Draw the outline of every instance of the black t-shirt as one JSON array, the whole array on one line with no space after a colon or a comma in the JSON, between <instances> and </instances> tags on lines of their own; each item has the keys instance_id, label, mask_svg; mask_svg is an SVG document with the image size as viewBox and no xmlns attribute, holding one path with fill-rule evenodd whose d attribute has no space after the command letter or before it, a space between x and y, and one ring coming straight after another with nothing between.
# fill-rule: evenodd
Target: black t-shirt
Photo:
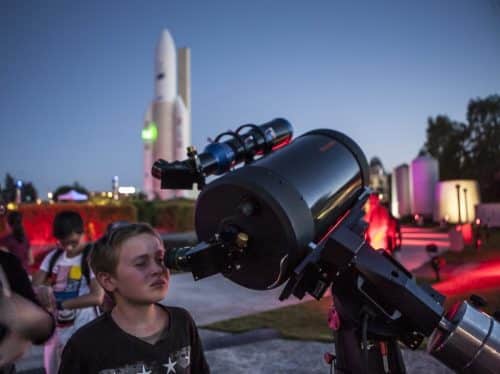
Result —
<instances>
[{"instance_id":1,"label":"black t-shirt","mask_svg":"<svg viewBox=\"0 0 500 374\"><path fill-rule=\"evenodd\" d=\"M154 345L148 343L143 340L125 332L115 323L110 314L106 313L79 329L70 339L64 349L59 374L107 374L116 373L125 374L132 373L155 374L160 373L165 374L210 373L209 368L204 356L198 332L193 320L186 310L174 307L164 307L169 314L169 325L166 331Z\"/></svg>"}]
</instances>

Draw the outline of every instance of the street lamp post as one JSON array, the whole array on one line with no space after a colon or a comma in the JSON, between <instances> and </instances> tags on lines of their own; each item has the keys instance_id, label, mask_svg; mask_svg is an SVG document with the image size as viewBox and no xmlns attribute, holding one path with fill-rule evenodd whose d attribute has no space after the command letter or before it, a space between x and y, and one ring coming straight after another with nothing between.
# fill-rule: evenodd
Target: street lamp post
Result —
<instances>
[{"instance_id":1,"label":"street lamp post","mask_svg":"<svg viewBox=\"0 0 500 374\"><path fill-rule=\"evenodd\" d=\"M469 222L468 211L467 193L467 188L464 188L463 191L464 195L465 209L465 221L466 223Z\"/></svg>"},{"instance_id":2,"label":"street lamp post","mask_svg":"<svg viewBox=\"0 0 500 374\"><path fill-rule=\"evenodd\" d=\"M458 224L461 224L461 214L460 197L460 184L456 184L455 186L457 193L458 212Z\"/></svg>"}]
</instances>

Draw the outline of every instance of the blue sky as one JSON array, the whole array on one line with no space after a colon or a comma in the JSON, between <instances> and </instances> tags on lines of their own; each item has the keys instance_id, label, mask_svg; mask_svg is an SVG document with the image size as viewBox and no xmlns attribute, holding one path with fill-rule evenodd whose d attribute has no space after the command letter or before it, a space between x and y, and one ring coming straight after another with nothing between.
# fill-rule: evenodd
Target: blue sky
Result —
<instances>
[{"instance_id":1,"label":"blue sky","mask_svg":"<svg viewBox=\"0 0 500 374\"><path fill-rule=\"evenodd\" d=\"M165 0L161 1L43 1L1 0L0 8L0 184L7 171L18 178L33 182L42 196L59 185L77 181L91 190L109 190L113 175L119 175L121 185L142 186L143 150L140 135L144 113L154 94L154 50L162 29L170 29L177 46L190 46L192 57L192 128L194 145L203 149L207 138L244 123L261 123L276 117L289 118L297 136L311 129L327 127L346 133L360 145L368 159L378 155L387 170L413 159L424 142L427 118L441 113L463 122L468 100L500 92L500 0L346 1L325 0L309 1L216 1Z\"/></svg>"}]
</instances>

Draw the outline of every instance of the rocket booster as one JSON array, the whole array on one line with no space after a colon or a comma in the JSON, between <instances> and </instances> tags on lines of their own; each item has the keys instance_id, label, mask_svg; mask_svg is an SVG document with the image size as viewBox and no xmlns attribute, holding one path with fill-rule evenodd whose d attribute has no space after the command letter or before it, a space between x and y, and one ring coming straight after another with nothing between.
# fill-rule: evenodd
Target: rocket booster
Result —
<instances>
[{"instance_id":1,"label":"rocket booster","mask_svg":"<svg viewBox=\"0 0 500 374\"><path fill-rule=\"evenodd\" d=\"M188 196L189 191L183 191L161 190L161 181L154 179L150 181L152 163L158 159L172 161L185 158L187 146L191 143L190 118L189 110L178 93L178 79L189 83L189 61L184 59L186 65L181 70L186 76L178 77L177 64L177 55L174 41L168 30L163 30L156 48L155 69L155 98L151 105L151 121L157 128L157 137L151 144L151 163L145 145L144 162L144 190L152 189L151 196L156 196L162 199L167 199L176 196Z\"/></svg>"},{"instance_id":2,"label":"rocket booster","mask_svg":"<svg viewBox=\"0 0 500 374\"><path fill-rule=\"evenodd\" d=\"M189 122L190 118L189 113L181 97L179 95L176 99L174 107L174 117L175 133L176 137L175 142L175 155L174 159L179 160L186 158L186 150L189 145L189 141L191 138Z\"/></svg>"}]
</instances>

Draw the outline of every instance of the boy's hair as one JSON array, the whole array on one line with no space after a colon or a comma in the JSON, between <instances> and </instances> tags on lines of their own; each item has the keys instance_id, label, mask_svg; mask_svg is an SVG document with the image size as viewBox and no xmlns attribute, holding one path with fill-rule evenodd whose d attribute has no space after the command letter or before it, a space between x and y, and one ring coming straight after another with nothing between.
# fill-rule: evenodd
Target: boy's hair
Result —
<instances>
[{"instance_id":1,"label":"boy's hair","mask_svg":"<svg viewBox=\"0 0 500 374\"><path fill-rule=\"evenodd\" d=\"M58 239L65 239L70 235L74 233L81 234L84 232L84 224L82 218L78 212L72 211L60 211L55 217L53 223L53 236Z\"/></svg>"},{"instance_id":2,"label":"boy's hair","mask_svg":"<svg viewBox=\"0 0 500 374\"><path fill-rule=\"evenodd\" d=\"M120 253L120 246L127 240L141 234L149 234L154 236L162 242L161 238L153 228L148 223L135 223L129 224L121 225L116 228L111 230L105 235L95 242L94 246L90 254L89 260L91 268L96 275L101 272L105 272L114 275L117 267Z\"/></svg>"}]
</instances>

